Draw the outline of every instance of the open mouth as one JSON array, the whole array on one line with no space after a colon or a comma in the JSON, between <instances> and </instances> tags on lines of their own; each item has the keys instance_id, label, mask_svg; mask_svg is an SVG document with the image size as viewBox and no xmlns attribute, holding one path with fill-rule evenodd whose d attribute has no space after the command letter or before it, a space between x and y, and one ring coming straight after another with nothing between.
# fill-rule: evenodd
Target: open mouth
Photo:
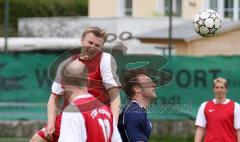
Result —
<instances>
[{"instance_id":1,"label":"open mouth","mask_svg":"<svg viewBox=\"0 0 240 142\"><path fill-rule=\"evenodd\" d=\"M95 49L93 48L90 48L86 49L86 51L87 53L93 55L91 54L95 54Z\"/></svg>"}]
</instances>

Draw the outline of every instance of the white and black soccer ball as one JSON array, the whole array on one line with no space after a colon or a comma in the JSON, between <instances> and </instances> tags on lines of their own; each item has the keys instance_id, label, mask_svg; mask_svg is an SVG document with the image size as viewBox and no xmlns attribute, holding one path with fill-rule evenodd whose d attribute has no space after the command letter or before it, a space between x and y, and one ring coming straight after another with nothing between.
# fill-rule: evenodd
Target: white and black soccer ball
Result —
<instances>
[{"instance_id":1,"label":"white and black soccer ball","mask_svg":"<svg viewBox=\"0 0 240 142\"><path fill-rule=\"evenodd\" d=\"M221 28L221 19L218 13L213 10L208 9L200 11L198 14L195 15L193 22L194 28L197 33L201 36L205 37L209 37L215 35L216 31Z\"/></svg>"}]
</instances>

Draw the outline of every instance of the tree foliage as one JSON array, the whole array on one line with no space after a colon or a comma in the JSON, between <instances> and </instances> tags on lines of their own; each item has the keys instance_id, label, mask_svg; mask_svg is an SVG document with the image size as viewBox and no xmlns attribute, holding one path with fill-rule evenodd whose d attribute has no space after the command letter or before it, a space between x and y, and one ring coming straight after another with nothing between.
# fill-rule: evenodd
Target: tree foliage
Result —
<instances>
[{"instance_id":1,"label":"tree foliage","mask_svg":"<svg viewBox=\"0 0 240 142\"><path fill-rule=\"evenodd\" d=\"M17 36L17 22L19 18L26 17L48 17L69 16L87 16L88 14L88 0L8 0L9 4L9 32L10 36ZM3 36L4 14L4 1L6 0L0 0L0 28L0 36Z\"/></svg>"}]
</instances>

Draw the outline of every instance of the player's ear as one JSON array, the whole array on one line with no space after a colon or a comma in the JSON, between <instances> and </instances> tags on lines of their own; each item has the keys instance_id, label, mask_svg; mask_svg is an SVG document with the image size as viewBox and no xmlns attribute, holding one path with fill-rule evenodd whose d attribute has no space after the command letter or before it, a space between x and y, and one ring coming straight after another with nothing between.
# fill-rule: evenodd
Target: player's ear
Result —
<instances>
[{"instance_id":1,"label":"player's ear","mask_svg":"<svg viewBox=\"0 0 240 142\"><path fill-rule=\"evenodd\" d=\"M132 92L139 93L142 91L142 88L139 86L135 85L136 86L133 86L132 90L134 91Z\"/></svg>"}]
</instances>

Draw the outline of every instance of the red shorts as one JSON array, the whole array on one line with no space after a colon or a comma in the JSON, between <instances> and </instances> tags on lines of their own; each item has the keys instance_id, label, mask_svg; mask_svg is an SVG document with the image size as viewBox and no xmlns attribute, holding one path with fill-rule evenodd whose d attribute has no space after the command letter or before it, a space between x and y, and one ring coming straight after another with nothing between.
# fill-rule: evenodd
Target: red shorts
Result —
<instances>
[{"instance_id":1,"label":"red shorts","mask_svg":"<svg viewBox=\"0 0 240 142\"><path fill-rule=\"evenodd\" d=\"M52 136L53 138L53 139L49 141L49 140L45 138L44 133L45 135L45 130L47 126L48 125L43 126L45 127L43 128L37 132L38 135L45 140L49 142L58 142L59 137L60 133L60 129L61 123L62 113L60 114L56 117L55 127L55 131Z\"/></svg>"}]
</instances>

